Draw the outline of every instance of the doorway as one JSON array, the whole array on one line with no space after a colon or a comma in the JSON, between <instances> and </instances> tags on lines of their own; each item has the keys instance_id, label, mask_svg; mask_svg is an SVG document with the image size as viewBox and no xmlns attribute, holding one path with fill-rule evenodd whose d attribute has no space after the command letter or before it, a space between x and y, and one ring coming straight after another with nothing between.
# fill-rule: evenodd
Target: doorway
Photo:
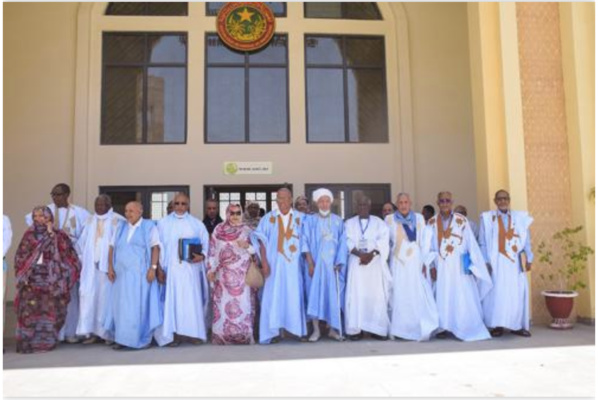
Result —
<instances>
[{"instance_id":1,"label":"doorway","mask_svg":"<svg viewBox=\"0 0 598 400\"><path fill-rule=\"evenodd\" d=\"M216 199L219 203L219 212L221 217L225 216L227 206L232 203L240 203L244 211L248 202L256 202L265 213L278 208L276 201L277 191L283 187L288 187L292 192L292 185L288 184L277 184L273 185L204 185L204 198L209 199Z\"/></svg>"}]
</instances>

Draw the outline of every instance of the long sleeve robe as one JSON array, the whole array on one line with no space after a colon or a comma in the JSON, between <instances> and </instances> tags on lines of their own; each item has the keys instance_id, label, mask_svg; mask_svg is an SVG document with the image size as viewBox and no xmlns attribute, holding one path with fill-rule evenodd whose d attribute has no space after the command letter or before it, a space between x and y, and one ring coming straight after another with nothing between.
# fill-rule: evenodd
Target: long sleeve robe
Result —
<instances>
[{"instance_id":1,"label":"long sleeve robe","mask_svg":"<svg viewBox=\"0 0 598 400\"><path fill-rule=\"evenodd\" d=\"M309 277L308 271L305 271L304 279L306 283L307 307L307 318L325 321L336 330L342 331L341 311L344 307L344 290L346 277L347 251L347 245L343 220L335 214L331 214L326 217L321 217L318 213L305 218L303 230L304 238L302 252L311 254L315 266L313 277ZM334 271L337 266L341 268L338 274Z\"/></svg>"},{"instance_id":2,"label":"long sleeve robe","mask_svg":"<svg viewBox=\"0 0 598 400\"><path fill-rule=\"evenodd\" d=\"M387 263L389 252L389 232L387 227L381 219L371 215L367 227L363 232L358 215L346 221L345 225L347 238L347 247L349 252L348 263L348 274L345 305L345 322L347 334L353 335L364 331L383 336L388 336L390 322L388 313L388 309L391 292L392 280ZM360 265L360 258L350 253L353 249L358 247L362 237L367 241L367 252L377 250L380 254L375 256L368 265Z\"/></svg>"},{"instance_id":3,"label":"long sleeve robe","mask_svg":"<svg viewBox=\"0 0 598 400\"><path fill-rule=\"evenodd\" d=\"M279 210L274 210L266 214L261 220L256 230L251 233L252 244L261 258L260 243L265 246L267 260L271 270L270 276L266 280L262 291L259 334L259 344L267 344L275 337L279 336L281 328L297 336L306 336L306 322L303 280L300 265L300 261L303 236L302 231L304 220L304 214L292 208L288 224L285 226Z\"/></svg>"},{"instance_id":4,"label":"long sleeve robe","mask_svg":"<svg viewBox=\"0 0 598 400\"><path fill-rule=\"evenodd\" d=\"M482 301L492 287L492 282L487 270L483 257L474 235L466 218L460 214L454 213L447 230L441 230L442 223L440 214L434 217L428 222L429 235L430 257L426 257L428 262L435 262L437 270L436 291L436 301L439 314L440 329L450 332L463 341L469 341L489 339L490 335L483 321ZM471 263L468 269L471 273L467 273L464 269L464 255L469 255Z\"/></svg>"}]
</instances>

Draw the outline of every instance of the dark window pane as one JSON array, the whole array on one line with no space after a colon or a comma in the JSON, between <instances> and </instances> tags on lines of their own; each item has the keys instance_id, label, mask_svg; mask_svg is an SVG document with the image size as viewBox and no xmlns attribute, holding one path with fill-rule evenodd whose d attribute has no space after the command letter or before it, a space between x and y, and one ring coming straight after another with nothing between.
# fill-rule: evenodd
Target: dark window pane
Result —
<instances>
[{"instance_id":1,"label":"dark window pane","mask_svg":"<svg viewBox=\"0 0 598 400\"><path fill-rule=\"evenodd\" d=\"M145 59L144 53L145 45L145 39L143 35L116 35L108 34L104 36L103 44L104 48L104 64L118 64L143 63Z\"/></svg>"},{"instance_id":2,"label":"dark window pane","mask_svg":"<svg viewBox=\"0 0 598 400\"><path fill-rule=\"evenodd\" d=\"M207 42L207 60L208 64L222 63L226 63L243 64L245 56L244 53L238 52L230 49L224 45L217 35L208 35Z\"/></svg>"},{"instance_id":3,"label":"dark window pane","mask_svg":"<svg viewBox=\"0 0 598 400\"><path fill-rule=\"evenodd\" d=\"M286 3L282 2L265 2L266 5L270 7L275 16L280 17L286 17ZM222 7L226 2L206 2L206 14L209 16L216 16Z\"/></svg>"},{"instance_id":4,"label":"dark window pane","mask_svg":"<svg viewBox=\"0 0 598 400\"><path fill-rule=\"evenodd\" d=\"M347 65L359 65L378 66L383 67L385 60L384 41L379 38L346 38L346 53Z\"/></svg>"},{"instance_id":5,"label":"dark window pane","mask_svg":"<svg viewBox=\"0 0 598 400\"><path fill-rule=\"evenodd\" d=\"M304 2L305 10L305 18L323 18L338 19L342 18L342 10L340 2Z\"/></svg>"},{"instance_id":6,"label":"dark window pane","mask_svg":"<svg viewBox=\"0 0 598 400\"><path fill-rule=\"evenodd\" d=\"M147 121L148 143L169 143L184 142L185 138L185 119L186 103L185 99L186 85L185 68L148 68L148 88Z\"/></svg>"},{"instance_id":7,"label":"dark window pane","mask_svg":"<svg viewBox=\"0 0 598 400\"><path fill-rule=\"evenodd\" d=\"M344 108L343 93L343 73L341 69L313 69L311 68L307 70L308 123L308 142L345 142L345 137Z\"/></svg>"},{"instance_id":8,"label":"dark window pane","mask_svg":"<svg viewBox=\"0 0 598 400\"><path fill-rule=\"evenodd\" d=\"M269 44L264 48L254 53L250 54L249 58L249 62L254 65L259 64L286 64L287 36L274 36Z\"/></svg>"},{"instance_id":9,"label":"dark window pane","mask_svg":"<svg viewBox=\"0 0 598 400\"><path fill-rule=\"evenodd\" d=\"M305 12L305 17L310 18L346 19L371 20L382 20L381 15L375 3L355 2L304 2Z\"/></svg>"},{"instance_id":10,"label":"dark window pane","mask_svg":"<svg viewBox=\"0 0 598 400\"><path fill-rule=\"evenodd\" d=\"M146 4L148 4L147 15L154 16L188 16L188 2L150 2Z\"/></svg>"},{"instance_id":11,"label":"dark window pane","mask_svg":"<svg viewBox=\"0 0 598 400\"><path fill-rule=\"evenodd\" d=\"M388 139L386 109L384 76L382 70L365 70L367 69L354 70L348 69L348 94L349 140L352 142L386 142Z\"/></svg>"},{"instance_id":12,"label":"dark window pane","mask_svg":"<svg viewBox=\"0 0 598 400\"><path fill-rule=\"evenodd\" d=\"M111 2L106 9L106 15L127 16L184 16L188 15L188 3L184 2Z\"/></svg>"},{"instance_id":13,"label":"dark window pane","mask_svg":"<svg viewBox=\"0 0 598 400\"><path fill-rule=\"evenodd\" d=\"M106 10L106 15L118 15L123 16L140 15L144 15L146 8L146 3L138 2L110 2Z\"/></svg>"},{"instance_id":14,"label":"dark window pane","mask_svg":"<svg viewBox=\"0 0 598 400\"><path fill-rule=\"evenodd\" d=\"M306 61L308 65L318 64L323 65L342 65L343 56L342 55L342 38L320 37L306 37L305 41L306 49Z\"/></svg>"},{"instance_id":15,"label":"dark window pane","mask_svg":"<svg viewBox=\"0 0 598 400\"><path fill-rule=\"evenodd\" d=\"M287 142L287 92L286 69L282 68L254 68L249 70L249 82L250 142Z\"/></svg>"},{"instance_id":16,"label":"dark window pane","mask_svg":"<svg viewBox=\"0 0 598 400\"><path fill-rule=\"evenodd\" d=\"M343 18L349 19L372 20L382 20L381 15L376 4L375 3L357 2L345 2L343 8L344 6L343 14Z\"/></svg>"},{"instance_id":17,"label":"dark window pane","mask_svg":"<svg viewBox=\"0 0 598 400\"><path fill-rule=\"evenodd\" d=\"M102 143L109 144L138 143L142 142L142 124L143 84L143 70L139 68L128 68L106 67L104 77L103 105L102 122Z\"/></svg>"},{"instance_id":18,"label":"dark window pane","mask_svg":"<svg viewBox=\"0 0 598 400\"><path fill-rule=\"evenodd\" d=\"M149 36L148 41L150 49L150 62L155 63L186 63L186 35L161 35L159 36Z\"/></svg>"},{"instance_id":19,"label":"dark window pane","mask_svg":"<svg viewBox=\"0 0 598 400\"><path fill-rule=\"evenodd\" d=\"M207 110L206 114L207 122L207 136L208 142L214 143L221 142L241 142L245 141L245 116L244 112L245 108L244 72L244 68L208 68L206 77L207 87Z\"/></svg>"},{"instance_id":20,"label":"dark window pane","mask_svg":"<svg viewBox=\"0 0 598 400\"><path fill-rule=\"evenodd\" d=\"M111 198L114 211L124 216L125 214L125 208L126 204L132 201L137 201L141 202L142 198L141 193L137 191L112 191L102 191L103 193L108 195Z\"/></svg>"}]
</instances>

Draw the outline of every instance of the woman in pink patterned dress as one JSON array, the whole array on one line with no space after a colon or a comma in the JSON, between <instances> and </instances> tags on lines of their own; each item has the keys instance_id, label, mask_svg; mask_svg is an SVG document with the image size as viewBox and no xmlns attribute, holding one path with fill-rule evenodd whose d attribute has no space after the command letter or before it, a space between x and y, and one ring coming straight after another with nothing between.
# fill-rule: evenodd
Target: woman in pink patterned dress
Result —
<instances>
[{"instance_id":1,"label":"woman in pink patterned dress","mask_svg":"<svg viewBox=\"0 0 598 400\"><path fill-rule=\"evenodd\" d=\"M212 297L213 303L212 344L255 344L253 331L255 312L255 290L246 285L245 278L254 251L249 242L250 227L243 223L241 206L237 204L230 204L226 211L226 221L220 224L215 228L210 241L208 263L208 280L213 283Z\"/></svg>"}]
</instances>

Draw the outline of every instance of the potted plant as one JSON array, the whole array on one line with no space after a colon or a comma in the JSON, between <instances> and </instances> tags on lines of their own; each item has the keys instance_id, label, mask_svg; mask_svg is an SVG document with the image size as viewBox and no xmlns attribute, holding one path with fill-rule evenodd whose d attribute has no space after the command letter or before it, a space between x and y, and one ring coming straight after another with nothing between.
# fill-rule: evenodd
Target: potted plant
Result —
<instances>
[{"instance_id":1,"label":"potted plant","mask_svg":"<svg viewBox=\"0 0 598 400\"><path fill-rule=\"evenodd\" d=\"M570 329L573 325L568 319L574 305L574 298L578 296L578 290L587 287L581 276L586 267L588 257L594 253L592 248L583 244L576 236L583 229L582 225L574 228L566 228L557 232L552 237L552 241L547 245L543 240L538 247L539 262L548 266L555 264L560 266L555 273L540 274L541 280L553 282L558 282L557 290L545 290L541 293L545 298L546 305L553 320L549 327L557 329Z\"/></svg>"}]
</instances>

